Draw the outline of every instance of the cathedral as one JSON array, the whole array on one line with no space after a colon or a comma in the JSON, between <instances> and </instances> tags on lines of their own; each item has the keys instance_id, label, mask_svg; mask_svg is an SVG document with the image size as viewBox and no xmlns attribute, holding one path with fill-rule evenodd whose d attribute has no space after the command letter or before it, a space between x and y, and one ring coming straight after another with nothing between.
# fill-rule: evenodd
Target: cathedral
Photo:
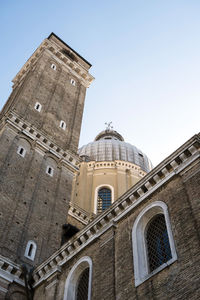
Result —
<instances>
[{"instance_id":1,"label":"cathedral","mask_svg":"<svg viewBox=\"0 0 200 300\"><path fill-rule=\"evenodd\" d=\"M197 300L200 296L200 134L195 135L154 168L146 154L135 146L126 142L121 134L112 128L111 123L90 142L78 148L86 90L94 79L90 72L91 64L52 32L36 50L13 79L12 93L1 111L0 120L0 281L0 300L163 300L174 299Z\"/></svg>"}]
</instances>

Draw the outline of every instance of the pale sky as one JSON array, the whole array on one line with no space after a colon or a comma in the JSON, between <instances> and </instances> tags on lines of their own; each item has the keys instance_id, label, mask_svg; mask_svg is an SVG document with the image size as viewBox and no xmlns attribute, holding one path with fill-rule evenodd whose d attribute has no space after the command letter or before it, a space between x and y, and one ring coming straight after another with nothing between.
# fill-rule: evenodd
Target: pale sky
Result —
<instances>
[{"instance_id":1,"label":"pale sky","mask_svg":"<svg viewBox=\"0 0 200 300\"><path fill-rule=\"evenodd\" d=\"M142 150L151 160L154 166L164 159L195 134L199 132L200 96L200 0L186 0L100 0L78 0L74 1L64 0L35 0L5 1L1 0L0 5L1 16L0 21L1 44L0 51L1 67L0 96L0 108L4 104L11 92L11 81L19 70L37 47L52 31L56 34L93 65L90 72L96 79L87 91L81 135L80 146L92 141L99 132L105 128L104 122L112 121L114 128L123 136L125 140Z\"/></svg>"}]
</instances>

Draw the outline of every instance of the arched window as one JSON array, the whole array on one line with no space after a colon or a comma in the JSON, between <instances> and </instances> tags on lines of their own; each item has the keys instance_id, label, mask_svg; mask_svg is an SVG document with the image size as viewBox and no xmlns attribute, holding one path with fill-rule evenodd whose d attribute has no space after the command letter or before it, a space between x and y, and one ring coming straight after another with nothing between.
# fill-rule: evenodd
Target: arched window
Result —
<instances>
[{"instance_id":1,"label":"arched window","mask_svg":"<svg viewBox=\"0 0 200 300\"><path fill-rule=\"evenodd\" d=\"M172 234L169 216L167 206L164 202L158 201L152 203L143 209L135 220L132 232L133 252L134 269L135 285L137 286L156 273L160 271L167 266L174 262L177 258L175 247Z\"/></svg>"},{"instance_id":2,"label":"arched window","mask_svg":"<svg viewBox=\"0 0 200 300\"><path fill-rule=\"evenodd\" d=\"M172 258L171 252L168 235L164 216L163 214L158 214L151 220L147 226L146 238L148 257L149 270L151 272L158 268L159 266L168 261Z\"/></svg>"},{"instance_id":3,"label":"arched window","mask_svg":"<svg viewBox=\"0 0 200 300\"><path fill-rule=\"evenodd\" d=\"M92 277L92 261L90 257L82 257L73 267L69 273L65 285L64 297L63 300L91 300Z\"/></svg>"},{"instance_id":4,"label":"arched window","mask_svg":"<svg viewBox=\"0 0 200 300\"><path fill-rule=\"evenodd\" d=\"M35 257L37 246L35 242L33 241L28 241L25 252L24 256L33 261Z\"/></svg>"},{"instance_id":5,"label":"arched window","mask_svg":"<svg viewBox=\"0 0 200 300\"><path fill-rule=\"evenodd\" d=\"M88 300L88 292L89 276L89 268L86 268L81 274L79 278L77 289L77 293L76 300Z\"/></svg>"},{"instance_id":6,"label":"arched window","mask_svg":"<svg viewBox=\"0 0 200 300\"><path fill-rule=\"evenodd\" d=\"M104 188L99 189L98 193L97 204L97 213L99 213L107 209L111 204L111 190L108 188L102 187Z\"/></svg>"}]
</instances>

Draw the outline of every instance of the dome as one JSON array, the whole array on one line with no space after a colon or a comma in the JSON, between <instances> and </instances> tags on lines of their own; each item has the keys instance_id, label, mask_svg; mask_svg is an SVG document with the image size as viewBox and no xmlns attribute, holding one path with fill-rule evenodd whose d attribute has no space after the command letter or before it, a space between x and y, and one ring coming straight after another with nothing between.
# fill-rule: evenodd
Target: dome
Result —
<instances>
[{"instance_id":1,"label":"dome","mask_svg":"<svg viewBox=\"0 0 200 300\"><path fill-rule=\"evenodd\" d=\"M83 146L79 149L78 154L82 157L86 157L90 160L97 161L113 161L117 160L126 161L134 164L141 167L142 171L149 172L152 168L152 164L148 157L140 150L134 146L130 144L125 142L122 136L117 132L113 130L108 129L98 134L94 141Z\"/></svg>"}]
</instances>

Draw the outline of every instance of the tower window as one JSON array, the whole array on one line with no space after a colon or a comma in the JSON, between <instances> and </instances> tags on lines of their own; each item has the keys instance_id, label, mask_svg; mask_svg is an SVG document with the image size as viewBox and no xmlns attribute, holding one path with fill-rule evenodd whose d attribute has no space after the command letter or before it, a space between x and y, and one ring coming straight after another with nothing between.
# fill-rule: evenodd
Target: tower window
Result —
<instances>
[{"instance_id":1,"label":"tower window","mask_svg":"<svg viewBox=\"0 0 200 300\"><path fill-rule=\"evenodd\" d=\"M51 67L53 70L56 70L56 65L54 64L52 64Z\"/></svg>"},{"instance_id":2,"label":"tower window","mask_svg":"<svg viewBox=\"0 0 200 300\"><path fill-rule=\"evenodd\" d=\"M64 131L66 128L66 124L62 119L60 122L60 129L61 127Z\"/></svg>"},{"instance_id":3,"label":"tower window","mask_svg":"<svg viewBox=\"0 0 200 300\"><path fill-rule=\"evenodd\" d=\"M52 177L53 175L54 169L52 167L48 166L47 165L46 173L50 176Z\"/></svg>"},{"instance_id":4,"label":"tower window","mask_svg":"<svg viewBox=\"0 0 200 300\"><path fill-rule=\"evenodd\" d=\"M98 192L97 207L97 212L99 213L107 209L111 204L111 190L107 188L101 188L101 190L100 188Z\"/></svg>"},{"instance_id":5,"label":"tower window","mask_svg":"<svg viewBox=\"0 0 200 300\"><path fill-rule=\"evenodd\" d=\"M24 256L33 261L35 257L37 246L35 242L33 241L28 241L25 252Z\"/></svg>"},{"instance_id":6,"label":"tower window","mask_svg":"<svg viewBox=\"0 0 200 300\"><path fill-rule=\"evenodd\" d=\"M26 153L26 150L21 146L19 146L17 152L20 156L24 157Z\"/></svg>"},{"instance_id":7,"label":"tower window","mask_svg":"<svg viewBox=\"0 0 200 300\"><path fill-rule=\"evenodd\" d=\"M76 81L74 79L70 79L72 80L70 81L73 86L77 85L76 84Z\"/></svg>"},{"instance_id":8,"label":"tower window","mask_svg":"<svg viewBox=\"0 0 200 300\"><path fill-rule=\"evenodd\" d=\"M42 105L38 102L37 101L34 107L38 112L40 112L42 107Z\"/></svg>"},{"instance_id":9,"label":"tower window","mask_svg":"<svg viewBox=\"0 0 200 300\"><path fill-rule=\"evenodd\" d=\"M30 246L28 252L28 256L31 257L33 250L33 244L30 244Z\"/></svg>"},{"instance_id":10,"label":"tower window","mask_svg":"<svg viewBox=\"0 0 200 300\"><path fill-rule=\"evenodd\" d=\"M160 214L153 218L148 227L146 235L146 240L148 253L149 269L151 273L161 265L165 263L172 258L168 235L166 226L165 219L163 214Z\"/></svg>"}]
</instances>

